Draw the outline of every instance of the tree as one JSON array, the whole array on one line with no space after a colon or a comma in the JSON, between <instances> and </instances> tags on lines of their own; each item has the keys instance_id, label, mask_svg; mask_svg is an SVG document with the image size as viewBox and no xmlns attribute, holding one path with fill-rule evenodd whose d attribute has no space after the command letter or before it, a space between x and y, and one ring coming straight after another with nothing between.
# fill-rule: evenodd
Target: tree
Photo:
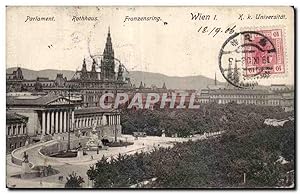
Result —
<instances>
[{"instance_id":1,"label":"tree","mask_svg":"<svg viewBox=\"0 0 300 194\"><path fill-rule=\"evenodd\" d=\"M77 176L77 175L73 170L72 174L68 175L70 176L66 178L67 180L66 185L65 183L65 188L80 188L82 183L84 183L85 182L81 176Z\"/></svg>"}]
</instances>

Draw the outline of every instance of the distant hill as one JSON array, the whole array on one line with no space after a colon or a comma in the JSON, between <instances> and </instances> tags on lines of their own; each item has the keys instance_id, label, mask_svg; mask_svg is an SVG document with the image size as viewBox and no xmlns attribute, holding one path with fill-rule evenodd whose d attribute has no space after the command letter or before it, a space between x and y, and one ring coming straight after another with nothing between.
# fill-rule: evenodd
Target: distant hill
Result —
<instances>
[{"instance_id":1,"label":"distant hill","mask_svg":"<svg viewBox=\"0 0 300 194\"><path fill-rule=\"evenodd\" d=\"M146 72L138 71L131 71L129 74L132 83L138 87L141 81L146 84L147 87L152 85L156 85L158 87L162 87L163 83L165 82L167 89L200 89L205 88L209 85L214 84L214 79L208 78L202 75L194 76L179 77L175 76L167 76L163 74L157 73ZM37 71L28 69L22 68L23 75L25 79L35 79L38 77L47 77L50 79L55 79L57 73L62 73L65 78L66 76L69 80L72 77L75 71L65 70L59 70L49 69ZM6 73L12 73L12 71L16 69L16 67L12 68L8 68ZM225 84L221 82L217 82L217 84Z\"/></svg>"},{"instance_id":2,"label":"distant hill","mask_svg":"<svg viewBox=\"0 0 300 194\"><path fill-rule=\"evenodd\" d=\"M153 73L138 71L132 71L131 73L130 71L130 76L132 83L136 84L136 86L139 86L141 81L147 85L145 86L150 86L153 84L159 87L162 87L163 83L165 82L167 88L172 89L201 89L206 88L208 84L209 85L214 84L214 79L208 78L204 76L200 75L196 76L187 76L183 77L171 76L167 76L163 74L157 73ZM217 82L217 84L222 84L221 82Z\"/></svg>"},{"instance_id":3,"label":"distant hill","mask_svg":"<svg viewBox=\"0 0 300 194\"><path fill-rule=\"evenodd\" d=\"M24 68L21 68L23 73L24 79L30 80L35 79L38 77L48 77L50 79L55 79L58 72L59 73L63 73L63 76L68 78L69 80L72 77L75 71L67 70L60 70L48 69L37 71ZM14 67L13 68L9 68L5 71L8 73L11 73L18 68Z\"/></svg>"}]
</instances>

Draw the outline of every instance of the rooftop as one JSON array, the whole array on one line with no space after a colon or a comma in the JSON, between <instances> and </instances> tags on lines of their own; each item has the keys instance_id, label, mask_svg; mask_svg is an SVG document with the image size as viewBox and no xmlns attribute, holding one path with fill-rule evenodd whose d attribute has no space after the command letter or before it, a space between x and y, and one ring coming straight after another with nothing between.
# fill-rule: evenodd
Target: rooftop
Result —
<instances>
[{"instance_id":1,"label":"rooftop","mask_svg":"<svg viewBox=\"0 0 300 194\"><path fill-rule=\"evenodd\" d=\"M249 89L221 89L211 90L207 89L202 91L207 91L211 94L224 94L241 95L248 95L246 94L254 95L265 94L263 95L271 94L275 94L271 91L267 90Z\"/></svg>"},{"instance_id":2,"label":"rooftop","mask_svg":"<svg viewBox=\"0 0 300 194\"><path fill-rule=\"evenodd\" d=\"M87 114L91 113L89 114L98 113L115 113L119 111L115 109L102 109L98 107L92 107L90 108L85 108L79 109L75 109L74 114Z\"/></svg>"},{"instance_id":3,"label":"rooftop","mask_svg":"<svg viewBox=\"0 0 300 194\"><path fill-rule=\"evenodd\" d=\"M68 101L66 98L58 95L45 95L41 96L7 96L6 103L9 106L14 105L12 106L21 105L30 105L34 106L41 105L47 105L59 99L64 99Z\"/></svg>"},{"instance_id":4,"label":"rooftop","mask_svg":"<svg viewBox=\"0 0 300 194\"><path fill-rule=\"evenodd\" d=\"M6 112L6 121L9 122L16 121L21 122L25 122L23 121L28 120L28 117L18 114L14 112Z\"/></svg>"}]
</instances>

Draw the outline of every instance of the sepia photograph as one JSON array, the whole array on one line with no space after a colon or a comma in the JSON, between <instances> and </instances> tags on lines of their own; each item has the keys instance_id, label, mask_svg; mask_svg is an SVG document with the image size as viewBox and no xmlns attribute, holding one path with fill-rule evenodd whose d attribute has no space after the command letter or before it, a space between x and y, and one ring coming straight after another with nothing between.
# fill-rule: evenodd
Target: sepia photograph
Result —
<instances>
[{"instance_id":1,"label":"sepia photograph","mask_svg":"<svg viewBox=\"0 0 300 194\"><path fill-rule=\"evenodd\" d=\"M6 68L6 187L10 189L128 189L136 190L150 189L295 189L296 142L295 131L295 8L289 6L91 6L6 6L5 48Z\"/></svg>"}]
</instances>

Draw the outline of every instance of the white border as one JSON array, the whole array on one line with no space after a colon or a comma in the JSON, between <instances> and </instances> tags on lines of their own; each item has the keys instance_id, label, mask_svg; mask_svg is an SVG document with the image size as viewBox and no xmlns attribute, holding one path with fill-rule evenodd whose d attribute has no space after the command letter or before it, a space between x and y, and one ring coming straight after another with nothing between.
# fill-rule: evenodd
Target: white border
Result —
<instances>
[{"instance_id":1,"label":"white border","mask_svg":"<svg viewBox=\"0 0 300 194\"><path fill-rule=\"evenodd\" d=\"M298 8L297 17L297 26L299 26L299 13L300 1L292 0L272 0L268 1L254 0L243 0L245 1L237 0L224 1L220 0L203 0L199 1L195 0L154 0L150 1L144 0L133 0L129 1L119 0L100 0L102 1L92 0L87 1L81 0L27 0L24 3L24 0L1 0L0 3L1 4L0 9L0 24L1 28L0 35L1 49L0 56L1 62L0 75L0 89L1 93L0 98L0 118L4 118L1 121L1 137L2 147L0 155L1 155L1 163L0 186L1 193L10 192L6 188L6 166L5 159L6 151L5 153L6 146L4 146L5 138L6 137L5 126L6 95L5 94L6 90L5 81L6 76L5 45L5 12L6 14L5 5L26 5L28 6L33 5L169 5L173 6L188 5L209 5L214 6L245 5L271 5L275 6L284 5L294 6L294 7ZM55 190L56 193L61 193L66 192L65 190ZM25 190L21 192L28 193L32 193L32 190ZM298 48L295 54L296 56L300 53ZM88 190L84 190L82 191L77 191L82 194ZM263 193L267 191L254 191L258 193ZM297 170L300 166L298 160L297 162ZM297 132L297 140L299 140L299 132ZM299 68L297 70L297 75L300 75ZM299 153L299 149L297 146L297 154ZM203 191L203 190L199 192L212 192L210 191ZM299 178L299 174L297 174L297 181ZM214 191L211 193L216 193L220 191ZM299 187L298 180L296 186ZM98 192L107 192L105 191L95 191ZM299 90L299 84L298 84L297 90ZM250 190L246 192L254 192ZM273 191L277 193L281 191ZM298 113L297 120L299 116L299 111ZM126 190L126 193L131 191ZM119 192L117 191L109 191L112 192ZM297 40L297 47L299 43ZM139 191L142 192L148 192L146 191ZM162 191L165 192L171 192L169 191ZM240 192L244 192L246 191L237 191ZM35 192L41 192L40 190ZM182 192L187 192L185 191L179 191ZM52 190L47 190L48 192ZM299 156L297 159L299 160Z\"/></svg>"}]
</instances>

